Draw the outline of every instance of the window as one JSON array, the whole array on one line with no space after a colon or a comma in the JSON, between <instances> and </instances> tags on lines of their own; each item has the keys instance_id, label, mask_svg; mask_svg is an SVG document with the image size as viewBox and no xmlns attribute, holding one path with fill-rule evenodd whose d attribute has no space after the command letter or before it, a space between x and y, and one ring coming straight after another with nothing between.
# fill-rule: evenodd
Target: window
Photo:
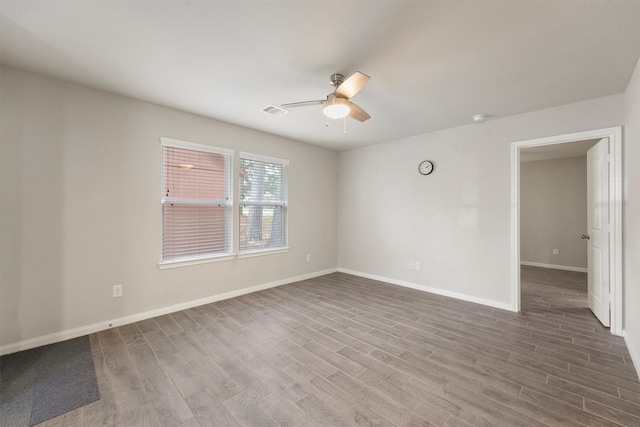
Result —
<instances>
[{"instance_id":1,"label":"window","mask_svg":"<svg viewBox=\"0 0 640 427\"><path fill-rule=\"evenodd\" d=\"M240 153L240 207L239 211L240 223L240 252L247 252L287 247L287 177L288 161L260 156L246 153Z\"/></svg>"},{"instance_id":2,"label":"window","mask_svg":"<svg viewBox=\"0 0 640 427\"><path fill-rule=\"evenodd\" d=\"M233 151L208 146L161 138L162 146L162 220L163 224L162 241L162 262L166 263L208 258L232 253L232 231L231 168Z\"/></svg>"}]
</instances>

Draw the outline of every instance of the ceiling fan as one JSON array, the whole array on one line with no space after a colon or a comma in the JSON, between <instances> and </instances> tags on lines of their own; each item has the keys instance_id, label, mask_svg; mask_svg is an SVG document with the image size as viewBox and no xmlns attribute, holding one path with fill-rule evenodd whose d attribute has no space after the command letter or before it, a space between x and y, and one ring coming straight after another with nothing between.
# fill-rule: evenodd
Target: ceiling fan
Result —
<instances>
[{"instance_id":1,"label":"ceiling fan","mask_svg":"<svg viewBox=\"0 0 640 427\"><path fill-rule=\"evenodd\" d=\"M330 76L330 84L335 87L334 91L327 95L326 99L282 104L281 107L285 109L318 105L324 105L324 114L328 117L334 119L340 119L348 116L358 121L363 122L369 119L370 115L360 107L349 100L354 96L366 85L370 77L358 71L345 80L344 75L336 73Z\"/></svg>"}]
</instances>

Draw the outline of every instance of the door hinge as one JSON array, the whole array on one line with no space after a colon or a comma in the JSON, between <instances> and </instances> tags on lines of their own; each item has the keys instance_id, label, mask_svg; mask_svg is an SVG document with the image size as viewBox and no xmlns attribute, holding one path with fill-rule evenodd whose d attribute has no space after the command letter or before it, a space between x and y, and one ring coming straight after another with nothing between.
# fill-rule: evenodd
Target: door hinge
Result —
<instances>
[{"instance_id":1,"label":"door hinge","mask_svg":"<svg viewBox=\"0 0 640 427\"><path fill-rule=\"evenodd\" d=\"M610 163L612 159L612 155L610 154L606 154L604 157L605 161L608 163Z\"/></svg>"}]
</instances>

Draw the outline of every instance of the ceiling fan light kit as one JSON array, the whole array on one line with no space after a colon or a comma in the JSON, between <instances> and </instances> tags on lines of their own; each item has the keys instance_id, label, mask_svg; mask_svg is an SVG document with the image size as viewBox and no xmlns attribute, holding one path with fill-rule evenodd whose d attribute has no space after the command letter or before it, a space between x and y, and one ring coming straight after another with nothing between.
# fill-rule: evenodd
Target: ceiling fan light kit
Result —
<instances>
[{"instance_id":1,"label":"ceiling fan light kit","mask_svg":"<svg viewBox=\"0 0 640 427\"><path fill-rule=\"evenodd\" d=\"M332 94L329 95L325 104L324 113L326 116L332 119L340 119L345 117L350 114L351 109L347 100L336 96Z\"/></svg>"}]
</instances>

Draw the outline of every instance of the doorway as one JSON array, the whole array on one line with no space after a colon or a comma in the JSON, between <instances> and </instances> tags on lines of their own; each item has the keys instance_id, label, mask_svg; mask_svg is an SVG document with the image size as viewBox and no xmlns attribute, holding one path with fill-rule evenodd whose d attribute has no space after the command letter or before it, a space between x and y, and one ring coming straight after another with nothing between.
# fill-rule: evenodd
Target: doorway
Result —
<instances>
[{"instance_id":1,"label":"doorway","mask_svg":"<svg viewBox=\"0 0 640 427\"><path fill-rule=\"evenodd\" d=\"M520 246L521 242L520 203L520 161L523 150L535 147L545 147L556 146L561 149L560 144L574 143L579 141L609 138L609 169L607 177L609 186L608 202L609 206L608 242L610 247L608 259L609 270L607 276L610 286L610 332L617 335L622 335L622 270L621 255L622 245L621 230L622 220L621 127L616 127L543 138L514 142L511 146L511 158L512 162L511 173L512 198L511 245L512 306L514 311L521 312L521 284L520 271L521 261Z\"/></svg>"}]
</instances>

